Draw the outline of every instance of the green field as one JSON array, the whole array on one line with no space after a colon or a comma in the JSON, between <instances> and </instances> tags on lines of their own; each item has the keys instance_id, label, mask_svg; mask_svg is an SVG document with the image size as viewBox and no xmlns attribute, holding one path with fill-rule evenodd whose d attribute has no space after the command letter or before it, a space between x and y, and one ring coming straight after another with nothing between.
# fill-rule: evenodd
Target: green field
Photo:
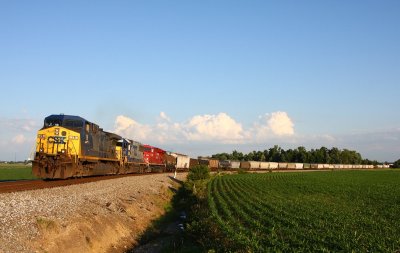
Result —
<instances>
[{"instance_id":1,"label":"green field","mask_svg":"<svg viewBox=\"0 0 400 253\"><path fill-rule=\"evenodd\" d=\"M398 252L400 248L400 171L346 171L291 173L243 174L217 176L208 185L208 206L218 231L214 233L222 251L263 252L291 252L295 251L306 252L314 251L323 252Z\"/></svg>"},{"instance_id":2,"label":"green field","mask_svg":"<svg viewBox=\"0 0 400 253\"><path fill-rule=\"evenodd\" d=\"M25 165L21 164L1 164L0 167L0 180L14 180L31 179L35 179L35 178L32 174L32 167L30 166Z\"/></svg>"}]
</instances>

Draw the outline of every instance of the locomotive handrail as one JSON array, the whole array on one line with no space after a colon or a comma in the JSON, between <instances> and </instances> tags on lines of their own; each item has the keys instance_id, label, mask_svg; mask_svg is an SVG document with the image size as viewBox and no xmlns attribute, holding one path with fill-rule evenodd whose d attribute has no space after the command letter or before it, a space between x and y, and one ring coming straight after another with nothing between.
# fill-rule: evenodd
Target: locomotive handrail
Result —
<instances>
[{"instance_id":1,"label":"locomotive handrail","mask_svg":"<svg viewBox=\"0 0 400 253\"><path fill-rule=\"evenodd\" d=\"M71 141L73 149L74 149L76 155L74 156L75 158L75 163L77 163L78 152L77 151L72 140L68 140L69 143Z\"/></svg>"}]
</instances>

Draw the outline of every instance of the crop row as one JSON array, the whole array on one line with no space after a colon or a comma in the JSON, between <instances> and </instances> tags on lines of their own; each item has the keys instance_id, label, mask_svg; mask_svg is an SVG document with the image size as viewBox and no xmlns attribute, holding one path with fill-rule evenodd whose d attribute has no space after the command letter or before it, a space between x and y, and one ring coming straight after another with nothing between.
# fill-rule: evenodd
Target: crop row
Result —
<instances>
[{"instance_id":1,"label":"crop row","mask_svg":"<svg viewBox=\"0 0 400 253\"><path fill-rule=\"evenodd\" d=\"M400 198L400 189L398 185L400 174L389 171L377 172L327 172L305 173L278 173L227 175L214 178L210 183L208 188L209 204L214 219L227 236L233 240L242 248L253 251L333 251L394 251L400 249L400 221L395 217L400 217L400 210L398 206Z\"/></svg>"}]
</instances>

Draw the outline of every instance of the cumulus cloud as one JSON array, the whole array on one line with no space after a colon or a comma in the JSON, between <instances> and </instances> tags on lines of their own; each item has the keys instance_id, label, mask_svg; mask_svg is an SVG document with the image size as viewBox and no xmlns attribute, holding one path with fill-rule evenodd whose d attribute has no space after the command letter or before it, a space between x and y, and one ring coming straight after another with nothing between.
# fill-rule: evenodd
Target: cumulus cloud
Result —
<instances>
[{"instance_id":1,"label":"cumulus cloud","mask_svg":"<svg viewBox=\"0 0 400 253\"><path fill-rule=\"evenodd\" d=\"M18 159L22 157L25 159L30 153L35 143L36 132L40 129L43 121L42 119L24 118L14 118L0 117L0 147L3 152L0 152L0 160L14 160L14 153L18 153L17 154Z\"/></svg>"},{"instance_id":2,"label":"cumulus cloud","mask_svg":"<svg viewBox=\"0 0 400 253\"><path fill-rule=\"evenodd\" d=\"M160 112L160 119L163 120L170 122L171 122L171 119L167 116L165 112Z\"/></svg>"},{"instance_id":3,"label":"cumulus cloud","mask_svg":"<svg viewBox=\"0 0 400 253\"><path fill-rule=\"evenodd\" d=\"M237 122L225 113L220 113L217 115L199 115L192 117L184 127L186 132L185 136L188 140L193 141L210 141L233 142L240 141L244 139L244 134L243 129L241 124Z\"/></svg>"},{"instance_id":4,"label":"cumulus cloud","mask_svg":"<svg viewBox=\"0 0 400 253\"><path fill-rule=\"evenodd\" d=\"M37 120L29 119L16 119L0 118L0 128L5 129L10 129L18 131L29 132L35 131L39 129L40 128L40 124Z\"/></svg>"},{"instance_id":5,"label":"cumulus cloud","mask_svg":"<svg viewBox=\"0 0 400 253\"><path fill-rule=\"evenodd\" d=\"M26 142L26 138L23 134L19 134L17 135L12 138L12 142L15 144L22 144Z\"/></svg>"},{"instance_id":6,"label":"cumulus cloud","mask_svg":"<svg viewBox=\"0 0 400 253\"><path fill-rule=\"evenodd\" d=\"M158 143L208 142L223 144L230 143L250 143L256 140L264 140L271 137L278 138L285 136L290 136L294 134L294 125L286 112L276 112L266 115L263 119L256 123L254 127L250 129L244 129L241 123L237 121L227 114L222 112L215 115L196 115L184 122L174 122L167 116L165 112L161 112L158 118L158 122L153 125L144 125L126 116L121 115L116 118L115 125L115 132L126 137L145 142L149 142L154 141Z\"/></svg>"},{"instance_id":7,"label":"cumulus cloud","mask_svg":"<svg viewBox=\"0 0 400 253\"><path fill-rule=\"evenodd\" d=\"M139 140L147 139L150 134L151 134L152 130L150 126L141 124L130 118L122 115L118 115L116 119L115 124L115 132L120 135Z\"/></svg>"},{"instance_id":8,"label":"cumulus cloud","mask_svg":"<svg viewBox=\"0 0 400 253\"><path fill-rule=\"evenodd\" d=\"M270 118L268 120L268 125L273 133L276 135L280 136L289 135L293 135L294 133L294 125L292 121L289 117L286 112L282 112L278 111L271 114Z\"/></svg>"},{"instance_id":9,"label":"cumulus cloud","mask_svg":"<svg viewBox=\"0 0 400 253\"><path fill-rule=\"evenodd\" d=\"M250 131L252 136L254 137L254 141L261 142L271 138L277 138L290 137L295 134L294 128L294 124L293 122L286 112L277 111L279 112L274 112L270 114L266 114L259 117L259 121L255 123L253 127Z\"/></svg>"}]
</instances>

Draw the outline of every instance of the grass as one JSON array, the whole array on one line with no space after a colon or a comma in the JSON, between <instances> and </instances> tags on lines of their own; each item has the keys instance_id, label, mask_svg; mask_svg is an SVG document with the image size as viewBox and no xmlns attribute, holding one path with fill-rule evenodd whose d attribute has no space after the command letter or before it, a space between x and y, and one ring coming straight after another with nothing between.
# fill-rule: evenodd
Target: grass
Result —
<instances>
[{"instance_id":1,"label":"grass","mask_svg":"<svg viewBox=\"0 0 400 253\"><path fill-rule=\"evenodd\" d=\"M207 203L202 205L201 211L197 210L201 217L196 217L197 227L192 232L199 236L198 240L208 249L225 252L342 252L397 252L400 248L400 180L400 171L387 170L383 171L335 171L327 172L244 174L216 176L207 185ZM202 239L201 234L206 234Z\"/></svg>"},{"instance_id":2,"label":"grass","mask_svg":"<svg viewBox=\"0 0 400 253\"><path fill-rule=\"evenodd\" d=\"M35 179L37 178L32 175L32 167L27 165L21 164L1 164L0 167L0 180L3 181L10 180L8 181L18 180Z\"/></svg>"},{"instance_id":3,"label":"grass","mask_svg":"<svg viewBox=\"0 0 400 253\"><path fill-rule=\"evenodd\" d=\"M39 229L44 232L56 232L58 229L56 222L50 219L43 217L37 217L36 219L36 223Z\"/></svg>"}]
</instances>

